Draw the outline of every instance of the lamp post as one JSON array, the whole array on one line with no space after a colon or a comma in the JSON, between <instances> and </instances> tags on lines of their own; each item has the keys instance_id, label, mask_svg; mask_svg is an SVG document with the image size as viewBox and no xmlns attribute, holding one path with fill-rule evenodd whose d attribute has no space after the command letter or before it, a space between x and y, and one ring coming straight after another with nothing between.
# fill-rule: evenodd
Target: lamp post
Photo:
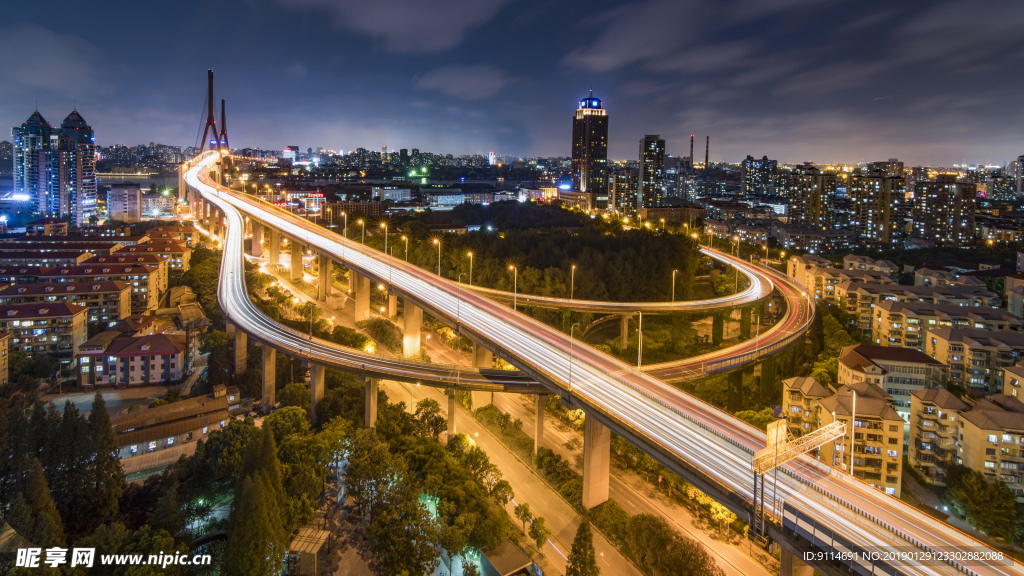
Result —
<instances>
[{"instance_id":1,"label":"lamp post","mask_svg":"<svg viewBox=\"0 0 1024 576\"><path fill-rule=\"evenodd\" d=\"M406 236L402 236L401 238L405 243L405 261L408 261L408 237Z\"/></svg>"},{"instance_id":2,"label":"lamp post","mask_svg":"<svg viewBox=\"0 0 1024 576\"><path fill-rule=\"evenodd\" d=\"M570 300L574 300L574 278L576 267L576 265L572 265L571 268L571 283L570 296Z\"/></svg>"},{"instance_id":3,"label":"lamp post","mask_svg":"<svg viewBox=\"0 0 1024 576\"><path fill-rule=\"evenodd\" d=\"M761 318L759 314L753 314L757 319L755 337L755 347L754 352L756 356L758 350L758 346L759 330L760 326Z\"/></svg>"},{"instance_id":4,"label":"lamp post","mask_svg":"<svg viewBox=\"0 0 1024 576\"><path fill-rule=\"evenodd\" d=\"M344 218L344 222L343 235L346 239L348 239L347 232L347 212L342 210L342 214Z\"/></svg>"},{"instance_id":5,"label":"lamp post","mask_svg":"<svg viewBox=\"0 0 1024 576\"><path fill-rule=\"evenodd\" d=\"M508 268L514 272L514 311L517 310L517 267L511 264Z\"/></svg>"},{"instance_id":6,"label":"lamp post","mask_svg":"<svg viewBox=\"0 0 1024 576\"><path fill-rule=\"evenodd\" d=\"M470 260L469 275L469 283L471 287L473 284L472 276L473 266L473 254L472 252L468 252L467 254Z\"/></svg>"},{"instance_id":7,"label":"lamp post","mask_svg":"<svg viewBox=\"0 0 1024 576\"><path fill-rule=\"evenodd\" d=\"M579 326L578 322L571 325L570 330L569 364L568 365L568 390L571 395L572 379L572 370L573 348L573 333L575 328Z\"/></svg>"},{"instance_id":8,"label":"lamp post","mask_svg":"<svg viewBox=\"0 0 1024 576\"><path fill-rule=\"evenodd\" d=\"M738 266L734 264L735 276L734 283L734 287L737 293L739 292L738 275ZM738 259L738 250L739 236L733 236L733 238L735 249L735 254Z\"/></svg>"},{"instance_id":9,"label":"lamp post","mask_svg":"<svg viewBox=\"0 0 1024 576\"><path fill-rule=\"evenodd\" d=\"M361 243L365 245L365 223L363 219L359 219L358 222L361 226Z\"/></svg>"},{"instance_id":10,"label":"lamp post","mask_svg":"<svg viewBox=\"0 0 1024 576\"><path fill-rule=\"evenodd\" d=\"M437 274L440 278L441 274L441 243L439 239L435 238L432 242L437 245L438 251L437 270Z\"/></svg>"},{"instance_id":11,"label":"lamp post","mask_svg":"<svg viewBox=\"0 0 1024 576\"><path fill-rule=\"evenodd\" d=\"M385 242L384 243L384 253L387 254L388 232L387 222L381 222L380 226L384 229L385 236L384 237Z\"/></svg>"},{"instance_id":12,"label":"lamp post","mask_svg":"<svg viewBox=\"0 0 1024 576\"><path fill-rule=\"evenodd\" d=\"M642 311L638 311L638 362L637 366L639 370L642 364Z\"/></svg>"},{"instance_id":13,"label":"lamp post","mask_svg":"<svg viewBox=\"0 0 1024 576\"><path fill-rule=\"evenodd\" d=\"M672 281L671 300L674 304L675 300L675 283L676 275L678 271L679 270L675 269L672 272Z\"/></svg>"}]
</instances>

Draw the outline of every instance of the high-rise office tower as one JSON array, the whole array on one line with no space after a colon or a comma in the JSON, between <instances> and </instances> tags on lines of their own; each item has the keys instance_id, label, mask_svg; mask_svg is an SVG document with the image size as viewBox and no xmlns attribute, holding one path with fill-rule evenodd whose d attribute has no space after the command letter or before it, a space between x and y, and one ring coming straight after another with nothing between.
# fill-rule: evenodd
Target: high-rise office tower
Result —
<instances>
[{"instance_id":1,"label":"high-rise office tower","mask_svg":"<svg viewBox=\"0 0 1024 576\"><path fill-rule=\"evenodd\" d=\"M49 179L47 194L47 213L61 217L68 216L74 224L80 226L88 224L90 217L95 214L97 187L95 164L95 139L93 130L75 109L63 121L60 128L52 133L50 138Z\"/></svg>"},{"instance_id":2,"label":"high-rise office tower","mask_svg":"<svg viewBox=\"0 0 1024 576\"><path fill-rule=\"evenodd\" d=\"M793 173L789 175L786 190L789 206L789 218L790 222L805 224L820 229L829 229L833 223L833 204L835 193L836 183L834 174L822 173L817 167L810 163L806 163L794 169Z\"/></svg>"},{"instance_id":3,"label":"high-rise office tower","mask_svg":"<svg viewBox=\"0 0 1024 576\"><path fill-rule=\"evenodd\" d=\"M776 194L775 182L777 169L777 160L769 160L766 155L761 159L756 159L748 155L741 165L743 191L744 195L753 195Z\"/></svg>"},{"instance_id":4,"label":"high-rise office tower","mask_svg":"<svg viewBox=\"0 0 1024 576\"><path fill-rule=\"evenodd\" d=\"M606 209L608 205L608 179L607 162L608 118L607 113L602 107L601 100L593 97L592 92L590 97L580 100L573 121L571 170L574 188L578 191L590 194L590 206L595 209Z\"/></svg>"},{"instance_id":5,"label":"high-rise office tower","mask_svg":"<svg viewBox=\"0 0 1024 576\"><path fill-rule=\"evenodd\" d=\"M639 151L639 168L637 198L637 211L645 207L657 207L661 205L667 189L665 165L665 140L658 135L646 135L640 140Z\"/></svg>"},{"instance_id":6,"label":"high-rise office tower","mask_svg":"<svg viewBox=\"0 0 1024 576\"><path fill-rule=\"evenodd\" d=\"M887 161L879 161L870 163L868 166L869 171L878 172L883 177L895 177L904 178L904 163L895 158L891 158Z\"/></svg>"},{"instance_id":7,"label":"high-rise office tower","mask_svg":"<svg viewBox=\"0 0 1024 576\"><path fill-rule=\"evenodd\" d=\"M892 244L902 239L904 226L906 183L902 176L902 166L898 167L898 172L886 163L872 163L867 172L850 174L846 177L847 197L851 203L850 227L857 232L862 243L874 246Z\"/></svg>"},{"instance_id":8,"label":"high-rise office tower","mask_svg":"<svg viewBox=\"0 0 1024 576\"><path fill-rule=\"evenodd\" d=\"M919 181L915 183L913 218L914 233L916 237L932 241L939 245L955 247L971 247L974 232L976 183L958 182L955 175L947 174L938 174L934 180Z\"/></svg>"},{"instance_id":9,"label":"high-rise office tower","mask_svg":"<svg viewBox=\"0 0 1024 576\"><path fill-rule=\"evenodd\" d=\"M22 125L12 128L14 164L14 194L26 196L31 206L30 210L43 213L47 213L47 188L49 180L49 160L50 138L54 129L36 110Z\"/></svg>"}]
</instances>

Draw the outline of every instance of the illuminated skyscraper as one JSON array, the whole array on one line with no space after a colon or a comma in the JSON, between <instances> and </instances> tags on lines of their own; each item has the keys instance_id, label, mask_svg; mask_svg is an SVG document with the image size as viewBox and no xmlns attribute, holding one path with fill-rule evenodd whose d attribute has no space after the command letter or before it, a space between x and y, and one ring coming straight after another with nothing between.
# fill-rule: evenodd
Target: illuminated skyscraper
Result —
<instances>
[{"instance_id":1,"label":"illuminated skyscraper","mask_svg":"<svg viewBox=\"0 0 1024 576\"><path fill-rule=\"evenodd\" d=\"M794 169L793 173L787 179L786 193L789 204L789 220L794 223L805 224L823 230L832 227L834 218L833 207L836 185L835 175L823 172L811 163L806 163Z\"/></svg>"},{"instance_id":2,"label":"illuminated skyscraper","mask_svg":"<svg viewBox=\"0 0 1024 576\"><path fill-rule=\"evenodd\" d=\"M667 188L665 165L665 140L660 138L660 135L646 135L640 140L639 153L638 200L637 209L648 207L656 207L660 206L665 196Z\"/></svg>"},{"instance_id":3,"label":"illuminated skyscraper","mask_svg":"<svg viewBox=\"0 0 1024 576\"><path fill-rule=\"evenodd\" d=\"M581 99L573 120L571 170L574 189L591 195L590 206L602 210L608 208L608 179L607 162L608 118L607 113L602 107L601 100L593 97L592 92L589 98Z\"/></svg>"},{"instance_id":4,"label":"illuminated skyscraper","mask_svg":"<svg viewBox=\"0 0 1024 576\"><path fill-rule=\"evenodd\" d=\"M889 245L902 239L905 213L904 202L906 191L906 182L902 177L895 174L902 174L902 162L898 168L894 168L891 161L871 164L867 173L844 174L846 182L847 197L851 202L850 227L859 234L861 242L870 245Z\"/></svg>"},{"instance_id":5,"label":"illuminated skyscraper","mask_svg":"<svg viewBox=\"0 0 1024 576\"><path fill-rule=\"evenodd\" d=\"M93 130L75 109L63 121L59 130L55 131L50 138L50 164L47 197L47 214L70 217L72 223L79 226L88 224L91 216L95 214L97 191L97 185L95 169L95 139Z\"/></svg>"},{"instance_id":6,"label":"illuminated skyscraper","mask_svg":"<svg viewBox=\"0 0 1024 576\"><path fill-rule=\"evenodd\" d=\"M971 247L974 232L976 183L958 182L954 174L940 174L933 180L915 182L914 208L913 212L914 236L932 241L939 245L955 247Z\"/></svg>"},{"instance_id":7,"label":"illuminated skyscraper","mask_svg":"<svg viewBox=\"0 0 1024 576\"><path fill-rule=\"evenodd\" d=\"M17 197L24 197L31 203L29 210L43 213L47 213L47 189L48 185L50 138L54 129L36 110L21 126L12 128L14 164L14 192Z\"/></svg>"},{"instance_id":8,"label":"illuminated skyscraper","mask_svg":"<svg viewBox=\"0 0 1024 576\"><path fill-rule=\"evenodd\" d=\"M743 193L747 195L763 195L776 193L775 176L777 169L777 160L769 160L766 155L761 159L756 159L748 155L741 165L743 185Z\"/></svg>"}]
</instances>

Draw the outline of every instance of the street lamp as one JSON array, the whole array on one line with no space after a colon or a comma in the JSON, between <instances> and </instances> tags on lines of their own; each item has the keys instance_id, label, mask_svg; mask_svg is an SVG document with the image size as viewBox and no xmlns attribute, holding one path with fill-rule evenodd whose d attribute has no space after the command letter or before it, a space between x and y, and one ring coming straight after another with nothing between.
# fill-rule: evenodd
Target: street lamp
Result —
<instances>
[{"instance_id":1,"label":"street lamp","mask_svg":"<svg viewBox=\"0 0 1024 576\"><path fill-rule=\"evenodd\" d=\"M753 314L757 319L755 337L755 347L754 352L756 357L758 347L758 342L760 325L761 319L760 314Z\"/></svg>"},{"instance_id":2,"label":"street lamp","mask_svg":"<svg viewBox=\"0 0 1024 576\"><path fill-rule=\"evenodd\" d=\"M468 252L467 254L470 260L469 275L469 283L471 287L473 284L472 278L473 264L473 254L472 252Z\"/></svg>"},{"instance_id":3,"label":"street lamp","mask_svg":"<svg viewBox=\"0 0 1024 576\"><path fill-rule=\"evenodd\" d=\"M570 300L574 300L574 278L576 267L576 265L572 265L571 268L571 281Z\"/></svg>"},{"instance_id":4,"label":"street lamp","mask_svg":"<svg viewBox=\"0 0 1024 576\"><path fill-rule=\"evenodd\" d=\"M343 214L345 224L344 225L343 234L346 239L348 239L347 232L347 213L346 211L342 211L342 216Z\"/></svg>"},{"instance_id":5,"label":"street lamp","mask_svg":"<svg viewBox=\"0 0 1024 576\"><path fill-rule=\"evenodd\" d=\"M640 370L642 363L642 311L638 311L638 362L637 366Z\"/></svg>"},{"instance_id":6,"label":"street lamp","mask_svg":"<svg viewBox=\"0 0 1024 576\"><path fill-rule=\"evenodd\" d=\"M517 310L517 267L511 264L508 268L514 272L514 311Z\"/></svg>"},{"instance_id":7,"label":"street lamp","mask_svg":"<svg viewBox=\"0 0 1024 576\"><path fill-rule=\"evenodd\" d=\"M387 222L381 222L380 226L384 229L385 234L384 239L385 240L384 245L384 253L387 254L388 231Z\"/></svg>"},{"instance_id":8,"label":"street lamp","mask_svg":"<svg viewBox=\"0 0 1024 576\"><path fill-rule=\"evenodd\" d=\"M437 270L437 274L440 278L441 274L441 243L439 239L435 238L432 242L437 245L438 251Z\"/></svg>"},{"instance_id":9,"label":"street lamp","mask_svg":"<svg viewBox=\"0 0 1024 576\"><path fill-rule=\"evenodd\" d=\"M676 275L678 271L679 270L675 269L672 272L672 285L671 296L672 294L671 300L674 304L675 300L675 283Z\"/></svg>"},{"instance_id":10,"label":"street lamp","mask_svg":"<svg viewBox=\"0 0 1024 576\"><path fill-rule=\"evenodd\" d=\"M406 236L402 236L401 238L405 243L405 261L408 261L408 237Z\"/></svg>"},{"instance_id":11,"label":"street lamp","mask_svg":"<svg viewBox=\"0 0 1024 576\"><path fill-rule=\"evenodd\" d=\"M363 219L359 219L358 222L361 226L361 243L365 245L365 223Z\"/></svg>"},{"instance_id":12,"label":"street lamp","mask_svg":"<svg viewBox=\"0 0 1024 576\"><path fill-rule=\"evenodd\" d=\"M574 339L573 336L574 329L579 326L578 322L571 325L570 330L570 339L568 373L568 390L571 395L572 379L572 370L573 348Z\"/></svg>"}]
</instances>

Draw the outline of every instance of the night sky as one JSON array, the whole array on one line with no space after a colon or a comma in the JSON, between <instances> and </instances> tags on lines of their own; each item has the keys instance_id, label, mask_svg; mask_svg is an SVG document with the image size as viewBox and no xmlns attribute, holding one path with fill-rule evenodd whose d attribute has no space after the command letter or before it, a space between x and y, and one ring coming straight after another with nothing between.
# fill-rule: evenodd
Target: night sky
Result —
<instances>
[{"instance_id":1,"label":"night sky","mask_svg":"<svg viewBox=\"0 0 1024 576\"><path fill-rule=\"evenodd\" d=\"M661 133L673 155L688 154L689 134L697 134L697 156L703 158L704 135L711 135L711 159L736 162L749 154L787 161L856 162L898 157L910 164L1003 163L1024 153L1024 1L915 1L741 0L610 2L483 0L275 0L140 2L12 1L0 7L0 118L5 138L38 107L47 120L57 125L76 103L102 145L157 142L192 146L202 117L207 67L216 71L216 98L228 100L228 126L232 147L371 148L411 148L456 154L569 155L572 111L591 87L610 113L610 159L636 159L639 139L646 133Z\"/></svg>"}]
</instances>

